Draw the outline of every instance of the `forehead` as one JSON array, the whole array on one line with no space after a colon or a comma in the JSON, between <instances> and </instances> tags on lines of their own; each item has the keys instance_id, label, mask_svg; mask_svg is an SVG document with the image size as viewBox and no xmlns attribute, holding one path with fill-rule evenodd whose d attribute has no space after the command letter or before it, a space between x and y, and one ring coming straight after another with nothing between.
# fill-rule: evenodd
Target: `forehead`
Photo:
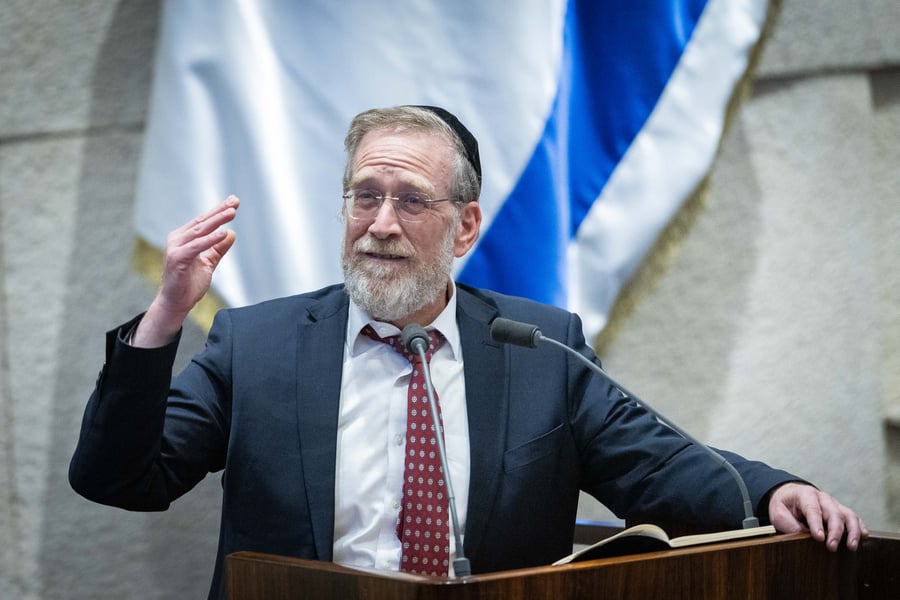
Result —
<instances>
[{"instance_id":1,"label":"forehead","mask_svg":"<svg viewBox=\"0 0 900 600\"><path fill-rule=\"evenodd\" d=\"M453 160L453 148L444 135L437 133L414 131L398 131L379 129L367 133L361 140L354 155L353 164L352 181L360 181L366 179L403 182L416 184L429 183L434 187L447 185L452 172Z\"/></svg>"}]
</instances>

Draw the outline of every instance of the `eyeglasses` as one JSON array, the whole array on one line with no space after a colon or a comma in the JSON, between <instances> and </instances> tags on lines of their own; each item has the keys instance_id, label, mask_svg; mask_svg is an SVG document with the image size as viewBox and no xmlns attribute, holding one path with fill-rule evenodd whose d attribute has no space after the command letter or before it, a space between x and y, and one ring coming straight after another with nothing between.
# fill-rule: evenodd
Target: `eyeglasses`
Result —
<instances>
[{"instance_id":1,"label":"eyeglasses","mask_svg":"<svg viewBox=\"0 0 900 600\"><path fill-rule=\"evenodd\" d=\"M426 211L436 204L444 202L455 202L455 199L447 198L434 200L419 192L408 192L402 193L398 196L385 196L377 190L353 190L342 196L345 201L348 215L355 220L373 220L386 199L392 201L396 213L399 219L405 222L419 222L424 220Z\"/></svg>"}]
</instances>

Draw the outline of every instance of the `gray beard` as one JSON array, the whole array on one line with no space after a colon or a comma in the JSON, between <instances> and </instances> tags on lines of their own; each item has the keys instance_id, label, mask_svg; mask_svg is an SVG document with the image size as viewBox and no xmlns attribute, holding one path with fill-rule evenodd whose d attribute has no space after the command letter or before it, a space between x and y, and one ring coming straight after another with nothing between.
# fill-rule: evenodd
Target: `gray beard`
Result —
<instances>
[{"instance_id":1,"label":"gray beard","mask_svg":"<svg viewBox=\"0 0 900 600\"><path fill-rule=\"evenodd\" d=\"M419 310L446 292L452 269L455 226L451 227L443 238L438 260L429 265L423 265L420 271L414 274L405 273L398 275L389 267L378 265L362 265L354 263L353 256L344 251L342 261L346 290L351 300L372 318L387 322L398 321ZM365 243L372 244L361 239L356 244Z\"/></svg>"}]
</instances>

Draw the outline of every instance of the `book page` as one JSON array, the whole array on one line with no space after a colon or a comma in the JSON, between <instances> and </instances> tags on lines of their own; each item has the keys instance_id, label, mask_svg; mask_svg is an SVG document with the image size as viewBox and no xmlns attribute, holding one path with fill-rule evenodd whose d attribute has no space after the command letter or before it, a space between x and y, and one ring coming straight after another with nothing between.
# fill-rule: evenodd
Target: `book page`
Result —
<instances>
[{"instance_id":1,"label":"book page","mask_svg":"<svg viewBox=\"0 0 900 600\"><path fill-rule=\"evenodd\" d=\"M664 530L653 524L639 524L556 561L553 565L560 565L588 560L686 547L703 544L772 534L777 533L772 525L746 529L738 529L677 537L670 540Z\"/></svg>"}]
</instances>

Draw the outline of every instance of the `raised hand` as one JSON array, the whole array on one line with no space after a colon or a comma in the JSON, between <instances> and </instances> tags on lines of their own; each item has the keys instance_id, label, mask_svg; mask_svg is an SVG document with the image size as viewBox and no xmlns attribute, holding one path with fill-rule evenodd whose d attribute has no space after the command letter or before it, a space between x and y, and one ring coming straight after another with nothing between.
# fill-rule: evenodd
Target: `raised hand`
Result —
<instances>
[{"instance_id":1,"label":"raised hand","mask_svg":"<svg viewBox=\"0 0 900 600\"><path fill-rule=\"evenodd\" d=\"M169 343L177 334L189 312L208 291L214 270L235 241L235 232L220 228L234 219L239 205L239 198L230 195L225 201L210 211L193 219L168 235L166 243L163 274L160 289L131 339L132 345L140 347L158 347Z\"/></svg>"}]
</instances>

